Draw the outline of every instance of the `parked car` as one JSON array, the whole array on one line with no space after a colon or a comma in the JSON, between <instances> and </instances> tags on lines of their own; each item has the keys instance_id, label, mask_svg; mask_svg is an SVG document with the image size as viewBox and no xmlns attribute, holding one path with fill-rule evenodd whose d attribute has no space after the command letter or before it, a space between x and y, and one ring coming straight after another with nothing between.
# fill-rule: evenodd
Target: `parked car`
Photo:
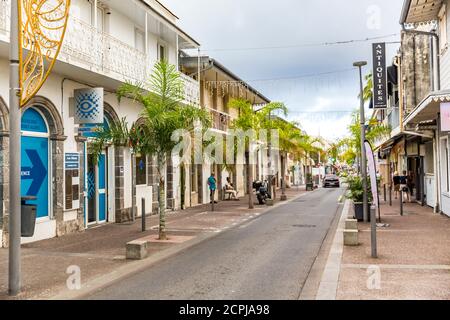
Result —
<instances>
[{"instance_id":1,"label":"parked car","mask_svg":"<svg viewBox=\"0 0 450 320\"><path fill-rule=\"evenodd\" d=\"M340 181L338 176L333 174L334 175L328 175L324 178L323 183L323 187L325 188L330 187L334 187L339 188L340 186Z\"/></svg>"}]
</instances>

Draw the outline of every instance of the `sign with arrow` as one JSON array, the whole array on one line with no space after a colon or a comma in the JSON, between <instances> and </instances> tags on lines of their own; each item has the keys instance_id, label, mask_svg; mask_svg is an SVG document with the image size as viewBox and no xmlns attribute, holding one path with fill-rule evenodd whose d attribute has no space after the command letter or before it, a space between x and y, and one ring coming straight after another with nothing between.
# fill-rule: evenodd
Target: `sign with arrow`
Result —
<instances>
[{"instance_id":1,"label":"sign with arrow","mask_svg":"<svg viewBox=\"0 0 450 320\"><path fill-rule=\"evenodd\" d=\"M34 201L29 201L29 203L37 206L37 214L38 218L48 216L49 213L48 208L49 208L48 201L49 197L48 176L48 138L32 137L22 137L22 146L21 175L21 196L32 196L38 199Z\"/></svg>"}]
</instances>

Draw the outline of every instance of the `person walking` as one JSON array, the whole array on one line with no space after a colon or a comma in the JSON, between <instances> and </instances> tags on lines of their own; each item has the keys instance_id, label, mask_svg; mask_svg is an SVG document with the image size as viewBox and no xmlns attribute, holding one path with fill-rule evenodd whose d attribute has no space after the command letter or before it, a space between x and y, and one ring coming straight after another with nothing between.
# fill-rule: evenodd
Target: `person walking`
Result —
<instances>
[{"instance_id":1,"label":"person walking","mask_svg":"<svg viewBox=\"0 0 450 320\"><path fill-rule=\"evenodd\" d=\"M411 197L408 185L408 180L407 171L403 171L403 175L400 178L400 185L401 201L403 201L403 203L406 203L405 199L405 195L408 202L411 202Z\"/></svg>"},{"instance_id":2,"label":"person walking","mask_svg":"<svg viewBox=\"0 0 450 320\"><path fill-rule=\"evenodd\" d=\"M215 193L217 189L217 181L215 177L215 173L213 172L210 177L209 177L207 182L210 190L210 198L211 204L214 200L214 203L217 203L217 201L215 201Z\"/></svg>"}]
</instances>

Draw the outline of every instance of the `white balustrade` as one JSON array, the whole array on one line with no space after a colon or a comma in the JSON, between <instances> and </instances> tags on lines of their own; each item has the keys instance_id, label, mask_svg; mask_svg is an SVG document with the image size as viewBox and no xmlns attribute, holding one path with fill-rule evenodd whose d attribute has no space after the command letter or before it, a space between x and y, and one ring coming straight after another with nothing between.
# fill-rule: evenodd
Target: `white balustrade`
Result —
<instances>
[{"instance_id":1,"label":"white balustrade","mask_svg":"<svg viewBox=\"0 0 450 320\"><path fill-rule=\"evenodd\" d=\"M144 53L106 33L101 32L91 25L71 16L68 25L62 48L60 54L59 59L63 61L91 71L106 75L123 82L141 83L145 84L153 69L155 62ZM185 85L185 103L192 105L199 105L200 101L199 94L200 90L198 81L180 73ZM5 41L9 40L10 20L10 0L0 0L0 39Z\"/></svg>"}]
</instances>

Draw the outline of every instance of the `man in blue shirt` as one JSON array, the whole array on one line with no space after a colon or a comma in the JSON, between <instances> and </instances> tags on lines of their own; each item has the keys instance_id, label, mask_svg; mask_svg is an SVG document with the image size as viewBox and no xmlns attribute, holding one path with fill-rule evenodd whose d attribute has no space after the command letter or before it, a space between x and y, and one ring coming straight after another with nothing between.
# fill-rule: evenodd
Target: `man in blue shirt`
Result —
<instances>
[{"instance_id":1,"label":"man in blue shirt","mask_svg":"<svg viewBox=\"0 0 450 320\"><path fill-rule=\"evenodd\" d=\"M211 204L213 200L215 204L216 203L217 203L214 198L215 196L215 192L217 189L217 182L215 177L215 173L211 173L211 175L208 179L208 185L210 190L210 194Z\"/></svg>"}]
</instances>

